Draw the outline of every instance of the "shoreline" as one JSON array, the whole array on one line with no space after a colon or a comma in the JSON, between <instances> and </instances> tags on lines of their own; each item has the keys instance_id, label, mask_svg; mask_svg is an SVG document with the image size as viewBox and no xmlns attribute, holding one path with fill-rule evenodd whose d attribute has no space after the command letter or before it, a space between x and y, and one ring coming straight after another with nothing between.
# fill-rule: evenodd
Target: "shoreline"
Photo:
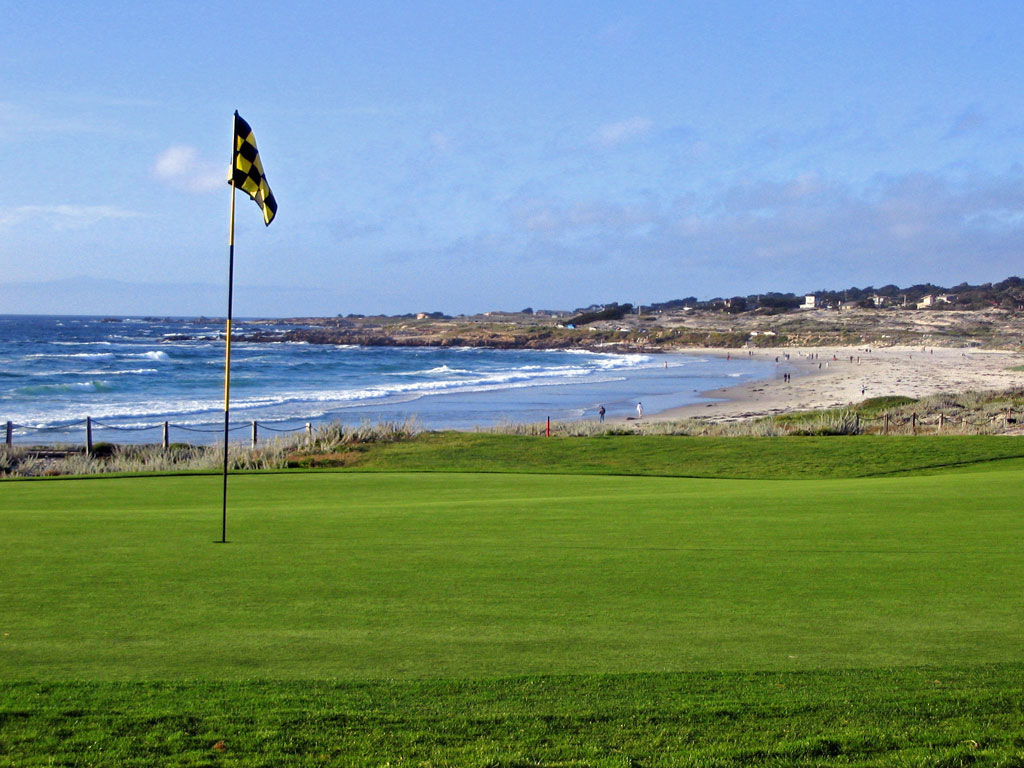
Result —
<instances>
[{"instance_id":1,"label":"shoreline","mask_svg":"<svg viewBox=\"0 0 1024 768\"><path fill-rule=\"evenodd\" d=\"M375 385L351 398L335 381L346 369L333 369L294 394L286 389L278 400L235 400L234 419L261 423L267 439L279 432L300 431L307 422L420 419L424 429L476 430L506 423L526 424L544 420L545 415L559 421L587 422L596 417L597 404L606 404L609 421L637 425L634 408L641 400L648 407L643 421L660 422L693 419L722 423L802 411L847 407L871 398L900 395L916 399L938 393L958 394L974 390L991 392L1024 387L1024 372L1009 369L1024 365L1024 350L983 350L979 348L912 345L799 345L710 347L698 344L662 345L656 350L625 350L599 342L592 347L548 348L551 352L583 352L644 357L647 361L614 366L615 374L589 377L582 374L607 371L607 366L595 364L569 377L565 363L553 359L551 372L540 377L532 373L510 378L504 374L540 368L533 359L495 368L503 376L487 378L493 367L480 368L481 380L455 378L449 388L447 374L469 374L444 355L451 347L406 348L403 359L409 370L394 375L445 373L443 386L434 386L430 376L409 384L403 379L385 391ZM116 442L151 442L148 430L157 430L167 420L172 428L186 430L188 441L213 442L192 432L224 433L217 423L169 417L171 410L147 417L138 410L124 416L93 412L93 428L121 430L111 438ZM81 410L59 424L42 424L29 418L13 418L19 445L44 428L49 442L78 442L78 424L110 398L101 394L68 399ZM155 347L174 338L177 346L193 346L177 338L178 326L159 327L123 343L129 362L111 363L111 373L159 373L157 361L152 371L136 371L137 359L168 362L176 353ZM707 366L666 363L663 375L660 356L706 360ZM292 366L291 347L273 344L274 360ZM54 358L115 358L113 353L96 354L89 348L88 353L72 354L62 350ZM91 344L110 333L102 328L74 343ZM206 360L208 344L191 349L189 359ZM72 379L73 384L57 384L73 392L88 388ZM91 368L83 372L93 376L109 375ZM538 348L516 348L512 351L539 353ZM125 402L124 395L114 398L111 408ZM76 376L81 364L74 364L67 376ZM359 378L348 386L371 386ZM338 355L328 355L332 365L338 366ZM549 389L535 389L544 384L560 385ZM477 347L454 349L459 354Z\"/></svg>"},{"instance_id":2,"label":"shoreline","mask_svg":"<svg viewBox=\"0 0 1024 768\"><path fill-rule=\"evenodd\" d=\"M720 422L728 422L793 412L851 406L870 398L900 395L917 399L929 395L977 390L1001 390L1024 386L1024 371L1010 371L1011 366L1024 366L1024 354L1014 352L909 346L876 347L830 346L826 347L784 347L730 350L678 349L677 353L778 359L776 376L703 392L699 395L709 401L670 408L645 416L645 420L670 421L697 418ZM791 381L784 381L783 373L791 373Z\"/></svg>"}]
</instances>

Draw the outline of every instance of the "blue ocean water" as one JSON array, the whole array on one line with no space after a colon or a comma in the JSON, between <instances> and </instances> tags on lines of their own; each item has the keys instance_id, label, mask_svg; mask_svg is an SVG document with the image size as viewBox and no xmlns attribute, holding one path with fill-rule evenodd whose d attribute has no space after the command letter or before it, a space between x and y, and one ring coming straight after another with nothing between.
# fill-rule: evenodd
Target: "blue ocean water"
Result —
<instances>
[{"instance_id":1,"label":"blue ocean water","mask_svg":"<svg viewBox=\"0 0 1024 768\"><path fill-rule=\"evenodd\" d=\"M607 354L581 351L495 350L468 348L398 348L237 342L232 345L231 422L241 430L255 420L268 429L299 429L307 422L400 420L414 416L425 429L467 429L499 423L596 418L596 409L603 403L610 417L633 415L640 400L648 413L700 401L699 392L776 375L771 361L692 355ZM171 422L172 441L214 443L222 436L224 352L222 323L193 319L157 319L51 316L0 316L0 422L13 421L15 443L79 442L86 416L95 420L94 439L115 442L159 442L162 422ZM235 324L236 333L280 329L242 321Z\"/></svg>"}]
</instances>

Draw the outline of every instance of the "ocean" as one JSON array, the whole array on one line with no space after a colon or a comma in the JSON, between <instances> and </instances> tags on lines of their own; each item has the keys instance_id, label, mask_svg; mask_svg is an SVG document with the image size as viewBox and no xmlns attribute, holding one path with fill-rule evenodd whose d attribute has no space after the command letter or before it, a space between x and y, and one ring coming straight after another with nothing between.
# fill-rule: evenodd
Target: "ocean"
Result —
<instances>
[{"instance_id":1,"label":"ocean","mask_svg":"<svg viewBox=\"0 0 1024 768\"><path fill-rule=\"evenodd\" d=\"M535 422L597 418L597 408L603 404L609 418L635 415L637 401L643 402L646 414L701 401L700 392L775 375L774 362L742 356L727 360L709 355L596 353L586 351L376 347L236 342L232 344L231 389L232 439L249 439L246 430L255 419L266 436L335 420L352 423L415 419L426 429L470 429L508 422ZM82 441L86 416L93 420L93 440L123 443L156 443L162 439L162 424L168 421L173 442L212 443L223 438L223 322L202 319L120 318L0 315L0 428L10 420L15 444L49 444ZM235 333L288 329L249 321L236 321Z\"/></svg>"}]
</instances>

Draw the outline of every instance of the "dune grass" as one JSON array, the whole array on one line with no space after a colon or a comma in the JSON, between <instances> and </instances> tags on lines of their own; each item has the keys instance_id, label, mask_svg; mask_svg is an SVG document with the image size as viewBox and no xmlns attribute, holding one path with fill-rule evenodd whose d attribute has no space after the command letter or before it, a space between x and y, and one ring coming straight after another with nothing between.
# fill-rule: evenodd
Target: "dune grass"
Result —
<instances>
[{"instance_id":1,"label":"dune grass","mask_svg":"<svg viewBox=\"0 0 1024 768\"><path fill-rule=\"evenodd\" d=\"M429 441L415 462L456 467L492 445L491 467L537 472L294 472L232 477L228 544L220 545L219 478L201 475L3 482L0 492L0 766L69 765L728 765L1024 765L1024 666L1019 663L1024 620L1016 595L1024 574L1019 493L1021 466L1013 438L887 439L898 451L886 455L868 438L770 440L761 473L814 463L805 446L817 446L819 472L797 479L699 479L567 473L571 464L597 473L624 450L613 436L587 456L568 457L556 441L529 440L541 455L482 434L447 448ZM661 441L647 437L634 459L665 468ZM742 470L740 456L718 455L716 471ZM853 462L855 473L887 472L885 477L829 477ZM566 474L540 474L544 462Z\"/></svg>"}]
</instances>

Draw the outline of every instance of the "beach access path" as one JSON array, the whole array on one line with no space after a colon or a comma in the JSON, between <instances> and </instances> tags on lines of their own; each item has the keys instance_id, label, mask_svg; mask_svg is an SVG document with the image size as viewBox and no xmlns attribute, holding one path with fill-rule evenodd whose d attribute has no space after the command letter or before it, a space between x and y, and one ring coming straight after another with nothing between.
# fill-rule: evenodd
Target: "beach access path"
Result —
<instances>
[{"instance_id":1,"label":"beach access path","mask_svg":"<svg viewBox=\"0 0 1024 768\"><path fill-rule=\"evenodd\" d=\"M711 401L673 408L651 415L649 419L672 420L703 418L724 422L798 411L842 407L875 397L900 395L915 398L941 393L958 393L975 390L1002 390L1024 386L1024 372L1010 369L1024 365L1024 353L959 348L895 346L891 347L836 347L790 347L747 349L682 349L673 351L739 359L778 360L776 376L700 393Z\"/></svg>"}]
</instances>

